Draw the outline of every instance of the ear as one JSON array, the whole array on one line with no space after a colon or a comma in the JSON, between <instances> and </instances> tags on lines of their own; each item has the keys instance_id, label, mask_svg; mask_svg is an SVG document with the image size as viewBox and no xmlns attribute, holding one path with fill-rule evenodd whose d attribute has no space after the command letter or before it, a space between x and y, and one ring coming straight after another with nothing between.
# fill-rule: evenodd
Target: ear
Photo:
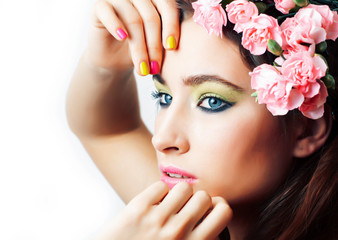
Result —
<instances>
[{"instance_id":1,"label":"ear","mask_svg":"<svg viewBox=\"0 0 338 240\"><path fill-rule=\"evenodd\" d=\"M321 148L329 137L332 126L332 120L330 116L331 115L326 113L331 111L326 111L324 117L314 120L304 117L299 123L303 125L300 129L299 127L296 142L293 153L294 157L300 158L304 158L309 156L316 152L320 148Z\"/></svg>"}]
</instances>

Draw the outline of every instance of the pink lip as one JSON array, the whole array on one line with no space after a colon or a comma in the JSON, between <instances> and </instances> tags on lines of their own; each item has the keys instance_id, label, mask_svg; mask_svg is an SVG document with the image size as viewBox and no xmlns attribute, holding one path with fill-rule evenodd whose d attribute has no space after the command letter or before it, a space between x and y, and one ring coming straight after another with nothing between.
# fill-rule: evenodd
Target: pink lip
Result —
<instances>
[{"instance_id":1,"label":"pink lip","mask_svg":"<svg viewBox=\"0 0 338 240\"><path fill-rule=\"evenodd\" d=\"M173 166L169 166L165 167L164 166L160 166L160 170L162 173L161 181L162 181L167 184L170 189L180 182L186 182L192 185L193 184L197 181L197 178L191 174L183 170ZM166 173L177 174L178 174L186 178L175 178L171 177Z\"/></svg>"}]
</instances>

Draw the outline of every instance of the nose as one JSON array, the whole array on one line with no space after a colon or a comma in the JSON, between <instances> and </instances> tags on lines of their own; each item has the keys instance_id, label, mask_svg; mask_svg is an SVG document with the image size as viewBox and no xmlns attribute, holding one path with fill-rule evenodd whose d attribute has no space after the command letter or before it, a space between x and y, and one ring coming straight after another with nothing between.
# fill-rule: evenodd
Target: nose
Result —
<instances>
[{"instance_id":1,"label":"nose","mask_svg":"<svg viewBox=\"0 0 338 240\"><path fill-rule=\"evenodd\" d=\"M184 114L180 113L176 111L170 111L170 106L169 109L166 109L165 112L159 113L156 120L155 129L155 133L152 139L153 145L157 151L167 154L183 154L189 151L190 147L189 141L187 135L189 127L187 123L188 121Z\"/></svg>"}]
</instances>

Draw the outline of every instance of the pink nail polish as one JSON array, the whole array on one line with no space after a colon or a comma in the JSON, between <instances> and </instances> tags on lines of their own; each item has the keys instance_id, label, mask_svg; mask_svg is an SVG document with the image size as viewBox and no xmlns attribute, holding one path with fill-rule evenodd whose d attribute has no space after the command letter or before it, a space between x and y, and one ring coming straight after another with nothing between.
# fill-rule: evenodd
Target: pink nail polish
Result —
<instances>
[{"instance_id":1,"label":"pink nail polish","mask_svg":"<svg viewBox=\"0 0 338 240\"><path fill-rule=\"evenodd\" d=\"M123 29L122 28L118 28L120 29L117 29L116 33L117 31L117 34L121 40L124 40L127 36L127 35Z\"/></svg>"},{"instance_id":2,"label":"pink nail polish","mask_svg":"<svg viewBox=\"0 0 338 240\"><path fill-rule=\"evenodd\" d=\"M157 61L151 61L150 72L150 74L155 75L153 74L158 74L159 72L159 63L158 65Z\"/></svg>"}]
</instances>

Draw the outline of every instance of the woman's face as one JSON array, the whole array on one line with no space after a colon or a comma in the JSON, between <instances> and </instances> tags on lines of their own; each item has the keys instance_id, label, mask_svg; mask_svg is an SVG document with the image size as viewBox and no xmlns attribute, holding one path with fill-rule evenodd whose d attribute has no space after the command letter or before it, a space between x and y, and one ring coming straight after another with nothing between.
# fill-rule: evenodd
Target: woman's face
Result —
<instances>
[{"instance_id":1,"label":"woman's face","mask_svg":"<svg viewBox=\"0 0 338 240\"><path fill-rule=\"evenodd\" d=\"M290 168L292 157L292 142L285 132L281 119L272 116L265 106L255 102L250 85L249 70L242 61L236 45L227 39L208 35L206 30L189 19L182 23L180 45L178 51L166 51L161 74L154 77L161 108L157 117L153 141L157 154L160 169L164 172L162 179L171 187L180 181L187 181L193 185L194 190L205 190L212 196L222 196L232 204L240 204L264 199L270 194L281 184Z\"/></svg>"}]
</instances>

